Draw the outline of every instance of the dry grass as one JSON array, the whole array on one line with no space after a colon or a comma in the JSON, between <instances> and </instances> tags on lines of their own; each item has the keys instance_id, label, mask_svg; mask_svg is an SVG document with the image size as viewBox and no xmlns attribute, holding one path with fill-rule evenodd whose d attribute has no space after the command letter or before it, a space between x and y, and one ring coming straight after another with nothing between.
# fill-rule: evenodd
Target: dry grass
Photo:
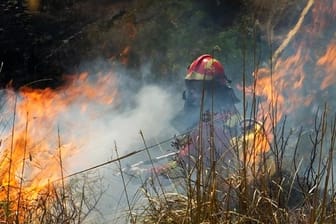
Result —
<instances>
[{"instance_id":1,"label":"dry grass","mask_svg":"<svg viewBox=\"0 0 336 224\"><path fill-rule=\"evenodd\" d=\"M15 224L24 223L48 223L52 224L67 223L83 223L90 214L97 211L97 205L103 195L102 191L97 190L99 187L99 177L90 175L91 176L86 175L81 178L81 180L72 180L63 186L56 183L52 183L46 188L38 192L37 197L33 200L30 199L29 192L25 192L25 194L18 195L22 198L11 198L8 200L2 200L0 203L0 223L17 223ZM31 192L31 194L36 194L36 192Z\"/></svg>"},{"instance_id":2,"label":"dry grass","mask_svg":"<svg viewBox=\"0 0 336 224\"><path fill-rule=\"evenodd\" d=\"M336 223L336 211L334 177L334 154L336 135L336 117L332 114L328 114L327 105L322 111L318 111L313 119L315 123L309 132L302 130L292 131L288 126L285 119L278 124L274 115L277 111L275 107L268 108L271 116L267 116L269 120L262 122L272 124L271 127L260 126L258 131L254 130L252 137L245 126L242 137L233 139L231 150L235 155L237 159L229 171L222 166L223 160L211 160L212 167L206 167L200 155L191 172L181 169L177 171L182 178L175 179L169 176L171 185L175 184L174 189L161 183L161 177L155 173L150 177L142 182L139 191L143 196L141 201L134 202L128 198L124 177L123 184L127 199L129 219L130 223L205 223L310 223ZM83 223L89 214L95 210L103 192L97 192L97 178L85 176L79 182L78 178L66 184L61 177L61 184L57 185L51 184L44 192L40 192L35 202L25 200L20 193L18 198L7 197L0 201L0 223ZM280 23L281 15L292 3L287 0L278 1L278 5L269 4L269 0L256 1L256 6L258 12L268 11L263 22L268 36L273 36L274 27ZM256 96L252 96L252 107L248 111L246 97L243 93L243 119L251 117L256 120L257 108ZM11 186L2 186L2 190L9 192ZM260 136L267 136L265 141L260 141ZM62 160L60 154L60 169L62 173ZM119 162L119 167L123 177L122 167ZM211 143L212 151L217 147ZM146 149L146 142L141 134ZM2 68L1 62L0 73Z\"/></svg>"},{"instance_id":3,"label":"dry grass","mask_svg":"<svg viewBox=\"0 0 336 224\"><path fill-rule=\"evenodd\" d=\"M328 112L327 106L317 113L314 118L314 127L308 132L301 130L294 131L287 128L286 119L269 129L261 125L254 129L249 129L244 125L245 130L240 138L235 138L231 149L238 158L229 171L221 165L225 160L212 161L213 166L209 168L202 164L203 160L200 156L191 174L188 170L179 169L177 174L183 178L171 178L170 182L175 185L174 189L161 183L161 177L155 173L149 178L144 180L139 190L147 201L135 202L127 200L131 223L279 223L336 223L335 194L333 161L336 136L336 117ZM27 201L23 198L5 198L1 201L0 218L5 223L83 223L89 214L96 210L96 206L104 192L97 192L97 181L99 177L86 176L66 183L62 177L59 184L50 183L49 187L40 193L35 201ZM257 114L252 107L252 112L245 112L244 117L248 114ZM260 136L267 136L267 141L260 141ZM11 186L3 186L4 191ZM146 148L146 141L141 133ZM60 170L62 162L60 153ZM122 174L121 164L119 168ZM127 193L126 183L124 187Z\"/></svg>"},{"instance_id":4,"label":"dry grass","mask_svg":"<svg viewBox=\"0 0 336 224\"><path fill-rule=\"evenodd\" d=\"M140 223L294 223L335 223L335 193L333 164L336 132L336 116L328 113L327 105L311 119L316 122L309 132L301 129L293 130L287 123L286 117L279 123L276 96L271 103L265 115L260 116L259 106L255 94L251 98L252 103L247 100L246 93L243 91L243 110L242 119L258 120L258 117L265 117L261 125L257 122L252 130L243 124L242 136L231 139L231 146L228 150L232 151L237 159L229 169L225 168L224 161L212 159L210 167L203 163L202 154L202 147L197 148L200 153L191 172L182 169L178 171L182 177L177 182L179 189L171 192L171 188L163 189L160 178L156 173L142 184L141 189L147 202L136 214L136 220ZM216 145L210 143L210 152L215 151ZM199 128L199 136L206 130ZM210 133L215 131L210 126ZM177 179L171 178L173 184ZM246 86L244 77L243 86ZM249 109L246 105L251 105ZM258 86L255 82L254 87Z\"/></svg>"},{"instance_id":5,"label":"dry grass","mask_svg":"<svg viewBox=\"0 0 336 224\"><path fill-rule=\"evenodd\" d=\"M333 156L336 133L336 122L334 117L328 117L326 109L315 117L315 126L313 131L307 134L302 132L297 133L287 132L285 122L273 131L277 134L269 146L271 150L260 155L263 159L258 166L258 171L247 162L243 160L233 169L229 175L223 175L220 169L216 169L213 181L201 182L186 173L183 182L183 191L164 193L164 189L158 190L157 184L160 180L156 175L152 176L141 188L148 203L138 214L137 220L141 223L335 223L334 177L333 170ZM196 173L204 175L205 166L200 173L195 166ZM309 136L310 141L304 141L305 135ZM251 148L243 148L247 153ZM244 147L249 147L245 142ZM215 165L220 168L220 163ZM212 170L207 170L208 175ZM272 170L268 164L272 164ZM209 175L205 178L213 178ZM241 149L236 148L237 152Z\"/></svg>"}]
</instances>

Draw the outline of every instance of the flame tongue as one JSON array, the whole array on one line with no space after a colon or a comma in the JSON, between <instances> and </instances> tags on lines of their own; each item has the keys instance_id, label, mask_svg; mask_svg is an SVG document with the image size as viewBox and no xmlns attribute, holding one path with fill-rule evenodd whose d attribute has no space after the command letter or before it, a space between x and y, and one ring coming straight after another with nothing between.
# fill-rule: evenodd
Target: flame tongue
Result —
<instances>
[{"instance_id":1,"label":"flame tongue","mask_svg":"<svg viewBox=\"0 0 336 224\"><path fill-rule=\"evenodd\" d=\"M4 122L5 137L2 141L0 160L0 178L1 183L0 200L6 202L17 201L19 193L27 200L34 200L40 192L47 189L49 184L62 177L62 172L66 172L67 158L78 152L78 146L82 145L85 139L81 139L79 135L72 139L76 130L73 128L81 124L74 124L72 118L86 113L85 119L93 119L100 116L101 111L95 109L95 105L110 107L115 104L118 97L116 78L112 73L98 75L91 81L87 73L83 73L76 76L67 77L67 85L55 90L50 88L42 89L22 88L17 95L10 91L8 93L8 111L2 114L6 117L11 118ZM303 25L300 31L305 38L295 40L295 45L289 46L296 51L286 58L280 58L272 62L274 66L270 68L261 68L254 73L256 81L256 87L250 87L262 100L259 106L258 120L266 121L266 127L272 127L281 120L284 114L290 114L305 106L310 106L319 100L316 96L316 90L327 90L336 83L336 44L334 39L328 42L325 49L316 49L311 46L322 46L320 33L330 27L329 22L335 20L336 10L336 1L327 0L325 1L315 1L312 7L312 23ZM125 48L123 54L128 55L129 48ZM66 128L58 129L64 122ZM61 169L61 164L65 164L65 170ZM262 138L259 142L264 143ZM275 109L277 113L272 113ZM10 123L14 123L12 128Z\"/></svg>"},{"instance_id":2,"label":"flame tongue","mask_svg":"<svg viewBox=\"0 0 336 224\"><path fill-rule=\"evenodd\" d=\"M97 110L94 110L95 106L102 108L109 108L116 103L117 95L117 85L115 77L112 73L102 75L97 75L94 80L89 81L88 73L84 73L79 75L68 77L66 86L54 90L49 88L43 89L34 89L26 87L20 89L18 95L8 90L7 99L8 107L7 116L13 118L8 120L5 128L8 132L2 146L0 161L0 173L2 190L0 196L0 201L17 201L19 193L26 200L32 200L36 198L40 192L46 189L50 183L58 184L54 181L60 179L62 175L61 164L65 166L68 158L78 151L78 147L84 139L70 139L72 129L76 124L72 123L73 115L87 114L97 116ZM69 128L65 130L59 130L59 126L62 122L67 123ZM15 125L9 127L13 121L14 119ZM85 115L86 119L91 117Z\"/></svg>"},{"instance_id":3,"label":"flame tongue","mask_svg":"<svg viewBox=\"0 0 336 224\"><path fill-rule=\"evenodd\" d=\"M336 2L327 0L329 1L315 1L312 7L312 12L311 23L305 23L298 31L297 35L285 50L288 56L280 58L272 62L273 68L261 68L254 72L256 83L256 88L249 86L246 91L250 93L252 88L256 96L263 97L259 107L259 112L258 119L263 120L267 117L266 121L268 127L278 123L284 115L294 114L297 110L320 102L319 96L318 91L324 90L336 83L336 77L334 74L336 70L336 45L334 39L328 40L321 33L332 27L329 21L335 18L336 12ZM290 50L294 50L294 54L288 54ZM323 50L323 42L327 47ZM276 113L270 112L276 110Z\"/></svg>"},{"instance_id":4,"label":"flame tongue","mask_svg":"<svg viewBox=\"0 0 336 224\"><path fill-rule=\"evenodd\" d=\"M322 80L320 87L321 90L324 90L330 86L334 85L336 82L335 76L336 66L336 42L332 42L328 47L324 55L317 61L318 69L320 70L318 73L319 78L323 79Z\"/></svg>"},{"instance_id":5,"label":"flame tongue","mask_svg":"<svg viewBox=\"0 0 336 224\"><path fill-rule=\"evenodd\" d=\"M336 2L331 0L321 1L313 1L309 0L305 9L311 8L309 14L307 10L303 10L297 25L292 28L272 57L271 66L259 68L253 73L255 84L245 88L247 94L255 95L258 99L256 119L264 123L264 135L267 139L266 143L274 140L273 131L285 116L291 128L300 127L305 127L313 125L317 107L321 107L324 101L333 97L334 91L331 87L336 83L336 44L334 36L335 28L331 21L334 21L336 16ZM258 153L265 152L269 150L268 144L262 144L266 140L256 138L254 148Z\"/></svg>"}]
</instances>

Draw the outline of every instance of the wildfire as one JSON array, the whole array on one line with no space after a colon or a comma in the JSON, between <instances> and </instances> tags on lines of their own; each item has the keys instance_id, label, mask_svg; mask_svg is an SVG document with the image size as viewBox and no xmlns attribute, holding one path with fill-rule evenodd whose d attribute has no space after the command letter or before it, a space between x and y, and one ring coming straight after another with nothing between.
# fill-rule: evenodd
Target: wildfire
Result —
<instances>
[{"instance_id":1,"label":"wildfire","mask_svg":"<svg viewBox=\"0 0 336 224\"><path fill-rule=\"evenodd\" d=\"M335 78L336 64L336 43L334 42L329 45L329 46L326 51L326 52L317 62L318 67L321 69L319 73L319 75L322 79L322 81L320 85L321 90L323 90L334 84L335 84L336 80Z\"/></svg>"},{"instance_id":2,"label":"wildfire","mask_svg":"<svg viewBox=\"0 0 336 224\"><path fill-rule=\"evenodd\" d=\"M93 105L103 105L107 108L115 105L118 98L117 81L113 73L101 74L91 78L86 72L81 74L67 77L65 85L59 88L34 89L29 87L23 87L17 92L8 90L6 96L6 110L2 114L5 118L1 129L5 132L1 137L0 166L0 202L11 206L10 211L19 212L18 200L33 201L51 185L57 185L66 171L67 159L78 151L78 145L82 145L85 139L72 138L73 125L70 116L79 116L84 113L90 115L85 118L95 119L100 116L101 111L96 111ZM328 21L336 16L336 2L329 0L325 1L315 1L311 10L311 21L302 24L300 28L296 27L295 32L300 33L299 37L293 37L295 41L287 41L290 51L286 57L274 57L277 59L271 62L272 66L257 69L253 74L257 85L247 87L248 92L252 92L261 99L258 105L257 120L264 122L267 136L271 136L271 129L286 115L293 113L303 107L310 107L315 102L319 101L317 91L326 91L336 83L336 44L334 36L327 39L319 34L328 27ZM265 139L260 126L250 143L256 149L248 160L254 163L259 163L256 152L265 152L268 143L272 137ZM126 46L119 56L127 63L127 58L131 48ZM128 27L132 36L136 33L133 27ZM70 109L76 111L74 115L68 113ZM322 48L320 42L325 43L326 48ZM0 218L6 215L1 213ZM316 50L313 46L319 46Z\"/></svg>"},{"instance_id":3,"label":"wildfire","mask_svg":"<svg viewBox=\"0 0 336 224\"><path fill-rule=\"evenodd\" d=\"M309 17L305 23L297 31L296 35L292 33L294 40L286 47L286 56L281 57L276 60L271 62L273 66L256 69L254 76L256 83L256 88L251 86L247 87L247 92L252 92L257 96L261 97L261 101L258 109L258 119L266 122L266 128L276 124L282 119L284 115L288 115L303 107L310 107L315 102L319 102L317 91L325 90L336 82L336 77L334 74L336 70L336 45L334 39L328 40L319 34L327 28L329 19L335 17L336 13L335 1L328 1L318 2L314 1L311 11L312 18ZM321 50L324 42L327 46L325 52L321 54Z\"/></svg>"},{"instance_id":4,"label":"wildfire","mask_svg":"<svg viewBox=\"0 0 336 224\"><path fill-rule=\"evenodd\" d=\"M324 102L320 99L332 99L334 93L332 87L336 82L336 54L335 29L332 23L336 16L336 2L328 0L326 1L316 1L308 0L305 8L302 12L297 24L289 31L286 37L272 56L272 60L267 67L257 68L253 75L256 84L245 87L246 92L257 97L257 112L256 119L263 122L265 131L264 135L268 142L272 142L274 137L272 133L275 127L283 120L284 116L289 117L293 121L290 125L307 126L312 125L317 106L322 107L324 103L333 103L331 102ZM269 150L268 144L265 144L265 138L258 139L256 136L253 143L263 147L254 146L254 151L261 153ZM257 161L257 156L255 155L254 161ZM309 116L309 118L304 118L304 116Z\"/></svg>"},{"instance_id":5,"label":"wildfire","mask_svg":"<svg viewBox=\"0 0 336 224\"><path fill-rule=\"evenodd\" d=\"M81 74L70 76L66 78L66 85L56 89L47 88L43 89L35 89L28 87L23 87L16 93L9 89L6 95L7 111L2 114L8 117L4 128L7 133L3 135L1 152L0 157L0 177L1 185L0 198L1 202L11 203L11 211L19 212L14 202L20 201L32 201L38 197L39 193L46 190L49 185L58 185L61 178L66 172L66 167L67 159L79 150L77 147L85 139L70 139L71 133L74 126L71 122L71 118L69 114L69 108L76 112L74 116L85 113L90 115L86 117L93 119L99 115L92 107L95 105L102 105L107 108L115 105L118 95L116 81L114 74L110 73L106 74L100 74L94 77L90 77L86 72ZM58 128L64 122L70 122L65 126L66 130Z\"/></svg>"}]
</instances>

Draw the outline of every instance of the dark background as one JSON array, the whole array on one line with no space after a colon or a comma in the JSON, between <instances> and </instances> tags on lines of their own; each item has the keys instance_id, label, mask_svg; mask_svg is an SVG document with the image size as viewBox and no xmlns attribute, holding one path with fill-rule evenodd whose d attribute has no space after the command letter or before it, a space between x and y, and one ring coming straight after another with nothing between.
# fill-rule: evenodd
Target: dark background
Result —
<instances>
[{"instance_id":1,"label":"dark background","mask_svg":"<svg viewBox=\"0 0 336 224\"><path fill-rule=\"evenodd\" d=\"M246 0L176 1L126 0L122 1L112 0L66 0L62 1L52 0L10 0L0 2L0 60L3 64L0 75L0 88L10 85L16 88L26 85L30 85L34 87L56 87L62 84L62 75L67 74L73 74L89 69L93 72L120 63L129 69L135 78L141 66L147 63L151 63L151 71L147 81L173 81L183 76L184 71L193 58L204 53L212 53L222 61L229 76L235 81L241 78L240 72L243 59L248 54L254 54L257 48L257 57L260 61L268 57L269 44L266 37L268 29L266 25L271 17L274 21L274 27L278 30L287 27L295 21L299 10L295 8L300 3L291 3L287 1L281 5L265 4L262 0L250 2ZM279 14L280 12L286 13L286 23ZM252 69L253 65L247 63L247 69ZM273 13L272 7L277 7L277 11ZM99 67L95 62L100 61ZM288 8L295 9L289 12ZM221 49L216 52L212 49Z\"/></svg>"}]
</instances>

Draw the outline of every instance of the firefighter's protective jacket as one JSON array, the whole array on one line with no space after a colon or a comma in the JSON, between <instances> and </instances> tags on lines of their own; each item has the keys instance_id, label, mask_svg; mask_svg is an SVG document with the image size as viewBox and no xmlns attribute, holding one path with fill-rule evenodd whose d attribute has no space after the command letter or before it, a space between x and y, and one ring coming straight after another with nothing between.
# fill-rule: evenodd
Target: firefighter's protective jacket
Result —
<instances>
[{"instance_id":1,"label":"firefighter's protective jacket","mask_svg":"<svg viewBox=\"0 0 336 224\"><path fill-rule=\"evenodd\" d=\"M240 133L240 129L239 125L240 121L240 115L236 112L229 111L217 113L211 113L207 110L202 116L198 125L193 128L189 134L177 139L174 145L179 152L176 159L182 167L190 172L196 168L205 170L214 165L219 165L228 169L231 167L236 159L236 154L232 148L232 139Z\"/></svg>"}]
</instances>

